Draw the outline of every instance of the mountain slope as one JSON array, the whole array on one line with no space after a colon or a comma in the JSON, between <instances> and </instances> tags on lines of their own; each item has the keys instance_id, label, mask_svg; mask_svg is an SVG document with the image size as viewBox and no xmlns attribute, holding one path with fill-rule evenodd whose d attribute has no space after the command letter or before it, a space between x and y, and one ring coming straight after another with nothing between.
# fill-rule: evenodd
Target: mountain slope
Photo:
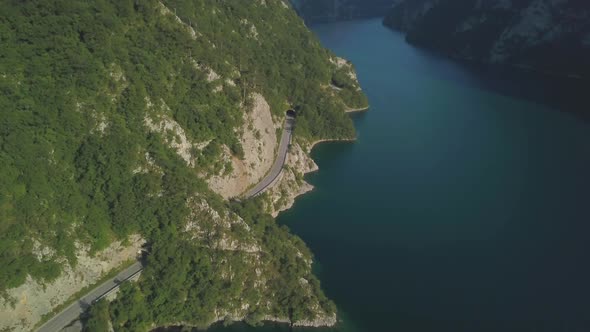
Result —
<instances>
[{"instance_id":1,"label":"mountain slope","mask_svg":"<svg viewBox=\"0 0 590 332\"><path fill-rule=\"evenodd\" d=\"M358 18L381 17L390 9L395 0L291 0L298 13L308 22L322 22L340 20L346 20Z\"/></svg>"},{"instance_id":2,"label":"mountain slope","mask_svg":"<svg viewBox=\"0 0 590 332\"><path fill-rule=\"evenodd\" d=\"M492 1L466 0L462 1L440 0L406 0L399 3L392 9L384 21L385 25L405 32L410 43L435 49L455 57L490 63L507 64L555 74L589 77L590 73L590 9L586 1L574 0L514 0Z\"/></svg>"},{"instance_id":3,"label":"mountain slope","mask_svg":"<svg viewBox=\"0 0 590 332\"><path fill-rule=\"evenodd\" d=\"M352 77L336 93L329 85L344 78L334 56L322 48L288 4L280 0L221 2L213 0L33 1L12 1L0 4L0 106L0 265L0 329L29 330L40 318L82 288L108 272L108 251L115 242L133 248L144 241L150 250L147 267L138 283L123 290L108 315L118 330L145 330L148 326L177 324L204 325L226 317L256 321L264 318L286 320L304 325L334 323L334 306L323 295L311 270L311 254L300 240L275 224L260 200L231 204L220 196L226 188L210 186L213 179L238 177L243 181L229 197L256 182L272 158L274 140L287 108L297 109L296 142L355 136L351 121L342 110L367 104ZM93 256L102 259L106 267L87 279L80 271ZM51 298L47 291L69 279L78 281ZM51 304L40 308L31 305L41 299Z\"/></svg>"}]
</instances>

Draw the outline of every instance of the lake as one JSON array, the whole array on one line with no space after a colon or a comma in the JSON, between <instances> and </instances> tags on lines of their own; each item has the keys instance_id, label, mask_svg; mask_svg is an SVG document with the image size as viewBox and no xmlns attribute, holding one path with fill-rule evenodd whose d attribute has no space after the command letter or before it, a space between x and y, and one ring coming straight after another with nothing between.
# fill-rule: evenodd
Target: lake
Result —
<instances>
[{"instance_id":1,"label":"lake","mask_svg":"<svg viewBox=\"0 0 590 332\"><path fill-rule=\"evenodd\" d=\"M325 46L354 63L361 83L370 100L370 112L353 115L358 134L356 143L328 143L317 146L311 153L321 169L307 178L317 189L298 199L293 209L281 214L277 221L287 225L306 242L316 256L317 270L326 293L337 304L342 322L337 328L311 331L590 331L590 122L581 112L590 109L582 83L462 64L408 45L401 34L381 26L380 19L318 25L312 27ZM289 331L287 327L268 325L259 329L236 325L216 331Z\"/></svg>"}]
</instances>

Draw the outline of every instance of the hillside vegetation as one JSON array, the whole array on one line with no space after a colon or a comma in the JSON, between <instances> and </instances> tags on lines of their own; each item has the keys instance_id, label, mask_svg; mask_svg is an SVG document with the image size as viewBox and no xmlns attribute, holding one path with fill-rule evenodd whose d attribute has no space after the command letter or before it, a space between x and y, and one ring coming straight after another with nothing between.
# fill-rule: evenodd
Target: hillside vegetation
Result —
<instances>
[{"instance_id":1,"label":"hillside vegetation","mask_svg":"<svg viewBox=\"0 0 590 332\"><path fill-rule=\"evenodd\" d=\"M314 23L317 22L327 22L339 20L345 20L375 17L382 17L392 6L397 0L290 0L293 4L298 12L306 21Z\"/></svg>"},{"instance_id":2,"label":"hillside vegetation","mask_svg":"<svg viewBox=\"0 0 590 332\"><path fill-rule=\"evenodd\" d=\"M322 293L311 271L311 254L303 243L265 214L259 201L231 205L209 190L204 179L218 172L222 147L228 147L238 159L243 153L236 131L243 125L243 113L250 109L254 92L264 95L277 119L283 117L286 109L293 108L299 112L295 136L303 140L352 137L355 131L343 108L366 106L366 100L353 79L339 73L333 55L322 47L286 2L279 0L237 1L197 0L90 0L24 1L10 0L0 3L0 239L0 290L7 302L13 301L6 292L30 278L46 284L58 277L67 263L75 267L78 250L97 252L114 242L140 233L151 249L141 281L125 288L114 303L98 306L101 315L110 317L116 330L134 331L181 322L202 326L227 316L240 319L285 318L295 322L331 315L335 309ZM203 143L189 150L195 164L187 164L169 144L178 139L173 132L149 131L149 123L165 118L178 124L192 142ZM343 89L335 93L329 88L335 74Z\"/></svg>"}]
</instances>

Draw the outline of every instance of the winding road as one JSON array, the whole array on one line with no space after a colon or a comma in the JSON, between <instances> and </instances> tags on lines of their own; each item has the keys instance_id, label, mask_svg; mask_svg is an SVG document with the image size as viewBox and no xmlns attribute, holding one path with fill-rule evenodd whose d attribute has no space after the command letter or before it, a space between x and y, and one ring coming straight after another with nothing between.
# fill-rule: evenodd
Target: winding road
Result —
<instances>
[{"instance_id":1,"label":"winding road","mask_svg":"<svg viewBox=\"0 0 590 332\"><path fill-rule=\"evenodd\" d=\"M48 321L39 328L36 332L55 332L60 331L79 318L81 314L87 310L91 304L116 290L123 282L132 278L138 274L143 268L142 263L138 261L121 272L116 276L108 280L99 286L92 290L86 295L70 305ZM72 328L76 330L80 330L80 328Z\"/></svg>"},{"instance_id":2,"label":"winding road","mask_svg":"<svg viewBox=\"0 0 590 332\"><path fill-rule=\"evenodd\" d=\"M40 327L36 332L53 332L60 331L69 326L81 316L89 307L93 303L114 291L125 281L137 275L143 268L142 263L138 261L118 274L116 277L110 279L94 289L78 300L67 307ZM253 188L245 194L246 198L254 197L260 194L270 187L279 176L285 163L287 154L295 123L295 117L287 115L278 150L277 157L268 174ZM80 330L79 325L75 325L70 329L75 330Z\"/></svg>"},{"instance_id":3,"label":"winding road","mask_svg":"<svg viewBox=\"0 0 590 332\"><path fill-rule=\"evenodd\" d=\"M280 174L285 163L289 145L291 140L292 133L295 123L295 117L288 115L286 116L284 128L279 145L277 156L274 163L271 168L270 172L254 187L245 194L245 198L252 198L262 193L271 186Z\"/></svg>"}]
</instances>

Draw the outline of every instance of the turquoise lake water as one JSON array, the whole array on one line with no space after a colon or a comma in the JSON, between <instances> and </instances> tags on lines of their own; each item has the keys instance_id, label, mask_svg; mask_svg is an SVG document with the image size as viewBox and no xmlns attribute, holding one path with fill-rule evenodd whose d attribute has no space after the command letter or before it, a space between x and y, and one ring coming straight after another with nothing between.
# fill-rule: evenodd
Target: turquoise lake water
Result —
<instances>
[{"instance_id":1,"label":"turquoise lake water","mask_svg":"<svg viewBox=\"0 0 590 332\"><path fill-rule=\"evenodd\" d=\"M312 154L321 169L307 178L317 189L299 198L293 208L280 216L277 221L288 226L307 243L316 256L318 272L325 292L337 304L342 322L337 328L310 331L590 331L590 121L575 114L589 105L569 83L551 79L472 68L415 48L405 43L402 35L382 27L378 19L313 26L325 46L354 63L371 104L370 112L353 115L359 139L354 143L328 143L317 146ZM214 328L213 331L289 331L289 327L269 325L258 329L236 325L229 328Z\"/></svg>"}]
</instances>

